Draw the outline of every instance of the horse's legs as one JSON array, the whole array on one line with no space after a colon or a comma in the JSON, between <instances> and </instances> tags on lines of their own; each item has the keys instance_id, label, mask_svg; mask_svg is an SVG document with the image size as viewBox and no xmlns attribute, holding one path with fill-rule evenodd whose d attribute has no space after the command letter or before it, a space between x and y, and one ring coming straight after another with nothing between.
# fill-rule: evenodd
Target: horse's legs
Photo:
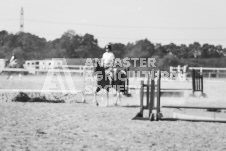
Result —
<instances>
[{"instance_id":1,"label":"horse's legs","mask_svg":"<svg viewBox=\"0 0 226 151\"><path fill-rule=\"evenodd\" d=\"M9 70L7 79L11 79L12 75L11 70L10 72Z\"/></svg>"},{"instance_id":2,"label":"horse's legs","mask_svg":"<svg viewBox=\"0 0 226 151\"><path fill-rule=\"evenodd\" d=\"M121 102L121 95L120 91L116 91L117 96L116 97L115 105L117 106L118 105L118 101Z\"/></svg>"},{"instance_id":3,"label":"horse's legs","mask_svg":"<svg viewBox=\"0 0 226 151\"><path fill-rule=\"evenodd\" d=\"M8 72L7 76L7 80L9 80L10 74Z\"/></svg>"},{"instance_id":4,"label":"horse's legs","mask_svg":"<svg viewBox=\"0 0 226 151\"><path fill-rule=\"evenodd\" d=\"M97 92L94 92L94 101L92 102L96 103L97 107L99 105L96 98Z\"/></svg>"},{"instance_id":5,"label":"horse's legs","mask_svg":"<svg viewBox=\"0 0 226 151\"><path fill-rule=\"evenodd\" d=\"M110 90L109 86L106 90L106 98L107 96L106 100L107 98L106 103L106 107L110 106L109 105L109 88Z\"/></svg>"},{"instance_id":6,"label":"horse's legs","mask_svg":"<svg viewBox=\"0 0 226 151\"><path fill-rule=\"evenodd\" d=\"M117 105L118 101L121 102L121 92L124 92L125 91L125 87L123 86L125 86L125 82L121 81L120 83L120 81L116 81L115 90L116 88L116 98L115 105Z\"/></svg>"},{"instance_id":7,"label":"horse's legs","mask_svg":"<svg viewBox=\"0 0 226 151\"><path fill-rule=\"evenodd\" d=\"M107 90L107 102L106 106L109 106L109 92Z\"/></svg>"},{"instance_id":8,"label":"horse's legs","mask_svg":"<svg viewBox=\"0 0 226 151\"><path fill-rule=\"evenodd\" d=\"M116 97L115 104L117 107L117 103L119 99L119 93L120 92L116 91Z\"/></svg>"},{"instance_id":9,"label":"horse's legs","mask_svg":"<svg viewBox=\"0 0 226 151\"><path fill-rule=\"evenodd\" d=\"M10 73L10 79L13 79L13 73Z\"/></svg>"},{"instance_id":10,"label":"horse's legs","mask_svg":"<svg viewBox=\"0 0 226 151\"><path fill-rule=\"evenodd\" d=\"M96 103L97 107L99 105L96 98L97 93L100 91L100 87L97 87L96 91L94 93L94 103Z\"/></svg>"},{"instance_id":11,"label":"horse's legs","mask_svg":"<svg viewBox=\"0 0 226 151\"><path fill-rule=\"evenodd\" d=\"M85 92L86 91L82 92L82 102L85 103L86 102L85 99L86 95Z\"/></svg>"}]
</instances>

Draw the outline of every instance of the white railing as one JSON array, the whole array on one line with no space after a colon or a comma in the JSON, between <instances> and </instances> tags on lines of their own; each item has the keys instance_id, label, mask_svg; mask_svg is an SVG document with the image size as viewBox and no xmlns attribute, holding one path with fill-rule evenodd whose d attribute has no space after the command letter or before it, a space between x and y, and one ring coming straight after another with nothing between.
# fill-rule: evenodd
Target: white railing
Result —
<instances>
[{"instance_id":1,"label":"white railing","mask_svg":"<svg viewBox=\"0 0 226 151\"><path fill-rule=\"evenodd\" d=\"M226 68L222 68L208 67L189 67L188 70L194 70L192 69L199 70L202 75L204 72L207 72L209 76L210 79L211 75L215 74L217 78L218 76L219 78L220 71L226 71ZM178 72L178 73L182 72L182 74L186 74L187 70L186 72L185 67L181 67L179 66L177 67L170 67L170 71L171 73L174 69L174 72ZM186 75L184 75L185 77L186 79Z\"/></svg>"},{"instance_id":2,"label":"white railing","mask_svg":"<svg viewBox=\"0 0 226 151\"><path fill-rule=\"evenodd\" d=\"M44 68L40 68L40 65L27 65L29 66L24 65L24 68L0 68L0 72L5 71L22 72L26 72L36 74L34 73L43 72L50 72L48 71L55 72L64 72L77 73L82 74L86 72L91 72L93 68L92 66L76 65L65 65L59 66L63 69L53 68L53 69L49 67L48 69L43 67ZM189 67L188 70L192 70L193 69L198 70L202 73L205 71L210 71L212 72L208 72L210 78L213 73L217 75L215 76L218 77L221 70L222 71L226 71L226 68L222 68L206 67ZM175 67L171 67L170 70L171 68L170 72L173 70L179 73L181 69L183 72L183 73L181 76L184 78L182 79L186 79L186 75L183 75L185 73L187 72L184 67L179 67L181 68ZM64 70L67 69L70 68L69 70ZM38 69L35 68L37 67Z\"/></svg>"},{"instance_id":3,"label":"white railing","mask_svg":"<svg viewBox=\"0 0 226 151\"><path fill-rule=\"evenodd\" d=\"M24 68L35 68L44 69L48 69L56 67L58 67L58 66L50 65L51 66L41 65L30 65L24 64L24 66L23 64ZM85 67L90 67L92 66L78 65L59 65L60 68L61 67L66 68L70 68L83 69Z\"/></svg>"},{"instance_id":4,"label":"white railing","mask_svg":"<svg viewBox=\"0 0 226 151\"><path fill-rule=\"evenodd\" d=\"M58 68L40 69L35 69L35 66L27 66L24 68L1 68L0 70L1 72L5 71L22 72L34 73L43 72L63 72L78 73L83 74L85 72L89 72L93 69L92 68L91 66L80 66L82 65L76 66L78 65L74 66L75 65L71 66L66 65L64 66L59 66L63 68L62 69ZM69 69L66 67L74 67L74 69Z\"/></svg>"},{"instance_id":5,"label":"white railing","mask_svg":"<svg viewBox=\"0 0 226 151\"><path fill-rule=\"evenodd\" d=\"M221 68L207 67L189 67L190 70L195 69L195 70L199 70L202 75L204 73L202 72L209 71L211 72L208 72L208 76L210 79L211 75L216 75L214 76L219 77L220 74L223 74L219 72L222 71L226 71L226 68Z\"/></svg>"},{"instance_id":6,"label":"white railing","mask_svg":"<svg viewBox=\"0 0 226 151\"><path fill-rule=\"evenodd\" d=\"M207 70L218 71L226 71L226 68L221 68L207 67L189 67L189 69L193 70L191 69L200 70L201 73L203 70Z\"/></svg>"}]
</instances>

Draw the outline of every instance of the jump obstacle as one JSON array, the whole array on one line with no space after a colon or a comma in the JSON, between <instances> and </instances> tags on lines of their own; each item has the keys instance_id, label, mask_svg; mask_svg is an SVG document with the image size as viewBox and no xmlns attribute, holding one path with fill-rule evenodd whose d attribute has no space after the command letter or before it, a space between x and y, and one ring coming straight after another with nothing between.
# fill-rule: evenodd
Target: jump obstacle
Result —
<instances>
[{"instance_id":1,"label":"jump obstacle","mask_svg":"<svg viewBox=\"0 0 226 151\"><path fill-rule=\"evenodd\" d=\"M130 68L129 67L125 69L126 75L126 81L124 87L124 91L125 89L124 94L125 95L128 97L132 96L131 95L130 91L129 90L129 82L130 72Z\"/></svg>"},{"instance_id":2,"label":"jump obstacle","mask_svg":"<svg viewBox=\"0 0 226 151\"><path fill-rule=\"evenodd\" d=\"M164 90L172 90L170 89L161 89L161 72L159 69L157 72L157 83L155 86L155 79L154 74L155 76L155 71L153 70L151 74L152 78L151 79L151 83L150 85L150 81L148 76L147 84L144 84L144 81L141 81L140 96L140 110L137 114L133 119L144 119L143 114L144 110L147 109L149 110L148 118L150 121L171 120L182 120L193 121L214 122L226 122L226 119L218 118L216 118L214 113L214 120L213 118L203 117L199 117L190 115L178 114L174 114L172 118L164 118L162 113L161 112L161 95ZM203 75L194 70L192 70L192 90L193 94L198 91L201 92L202 96L205 96L205 93L203 91ZM204 109L215 112L221 110L226 110L226 108L222 107L206 107L186 106L162 106L162 108L184 109ZM144 99L143 101L144 95L144 89L145 87L147 91L146 96L147 102L145 107L144 105ZM155 103L155 94L157 99L156 107L154 109ZM188 89L179 89L182 90L190 90ZM156 110L155 115L153 111L153 110Z\"/></svg>"},{"instance_id":3,"label":"jump obstacle","mask_svg":"<svg viewBox=\"0 0 226 151\"><path fill-rule=\"evenodd\" d=\"M176 67L170 66L170 78L173 79L174 79L174 75L176 78L177 76L179 80L185 81L187 78L187 76L188 66L179 66L179 65Z\"/></svg>"}]
</instances>

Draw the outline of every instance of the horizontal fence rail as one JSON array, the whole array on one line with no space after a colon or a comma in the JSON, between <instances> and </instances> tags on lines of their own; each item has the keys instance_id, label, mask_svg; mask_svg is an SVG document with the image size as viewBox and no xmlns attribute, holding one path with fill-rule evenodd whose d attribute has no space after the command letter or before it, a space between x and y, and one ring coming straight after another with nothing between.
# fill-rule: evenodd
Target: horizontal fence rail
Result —
<instances>
[{"instance_id":1,"label":"horizontal fence rail","mask_svg":"<svg viewBox=\"0 0 226 151\"><path fill-rule=\"evenodd\" d=\"M1 69L0 70L1 71L6 71L13 72L11 71L16 72L63 72L78 73L83 73L83 70L71 70L57 69L31 69L17 68L3 68Z\"/></svg>"},{"instance_id":2,"label":"horizontal fence rail","mask_svg":"<svg viewBox=\"0 0 226 151\"><path fill-rule=\"evenodd\" d=\"M207 70L220 71L226 71L226 68L221 68L207 67L189 67L189 70L195 69L196 70L201 70L199 71Z\"/></svg>"},{"instance_id":3,"label":"horizontal fence rail","mask_svg":"<svg viewBox=\"0 0 226 151\"><path fill-rule=\"evenodd\" d=\"M12 71L13 72L26 72L34 74L40 72L64 72L77 73L82 74L86 72L92 72L90 71L94 69L93 68L92 66L76 65L61 65L60 68L52 67L42 67L39 65L30 65L26 66L25 64L24 68L0 68L0 73L4 71L8 72ZM191 69L199 70L202 74L206 75L206 72L208 72L209 77L214 76L214 74L217 78L220 75L224 75L226 76L226 68L222 68L204 67L189 67L188 70L193 70ZM132 71L128 74L128 78L132 79L131 80L135 79L140 81L143 80L147 79L147 77L139 76L140 75L135 75L132 73L137 71ZM221 73L220 71L225 71Z\"/></svg>"}]
</instances>

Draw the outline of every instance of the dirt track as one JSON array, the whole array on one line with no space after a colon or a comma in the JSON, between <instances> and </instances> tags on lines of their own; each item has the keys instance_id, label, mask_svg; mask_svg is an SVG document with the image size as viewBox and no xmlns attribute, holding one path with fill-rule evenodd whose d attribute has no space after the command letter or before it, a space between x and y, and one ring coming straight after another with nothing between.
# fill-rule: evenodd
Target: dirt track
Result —
<instances>
[{"instance_id":1,"label":"dirt track","mask_svg":"<svg viewBox=\"0 0 226 151\"><path fill-rule=\"evenodd\" d=\"M110 101L111 106L107 108L102 106L104 102L101 102L101 107L97 107L93 104L91 95L86 98L87 104L77 103L64 103L60 104L40 103L24 103L6 102L1 99L0 108L0 142L1 150L226 150L226 135L225 124L221 123L214 123L175 121L169 121L153 122L138 120L131 120L139 110L139 107L133 107L139 104L139 96L134 93L132 98L124 98L120 106L113 106L113 95ZM224 98L225 94L225 83L221 82L220 83L206 82L205 85L205 91L208 95L208 98L193 98L187 97L183 98L169 97L162 98L162 104L189 105L197 105L226 106L226 102ZM41 87L40 79L36 77L29 77L22 79L24 85L18 84L22 81L16 80L8 82L1 79L2 84L0 88L12 88L12 84L17 88L29 88L27 83L32 83L31 88ZM186 83L177 82L177 83L166 82L162 84L168 86L172 86L176 85L181 87L190 86L190 82Z\"/></svg>"}]
</instances>

